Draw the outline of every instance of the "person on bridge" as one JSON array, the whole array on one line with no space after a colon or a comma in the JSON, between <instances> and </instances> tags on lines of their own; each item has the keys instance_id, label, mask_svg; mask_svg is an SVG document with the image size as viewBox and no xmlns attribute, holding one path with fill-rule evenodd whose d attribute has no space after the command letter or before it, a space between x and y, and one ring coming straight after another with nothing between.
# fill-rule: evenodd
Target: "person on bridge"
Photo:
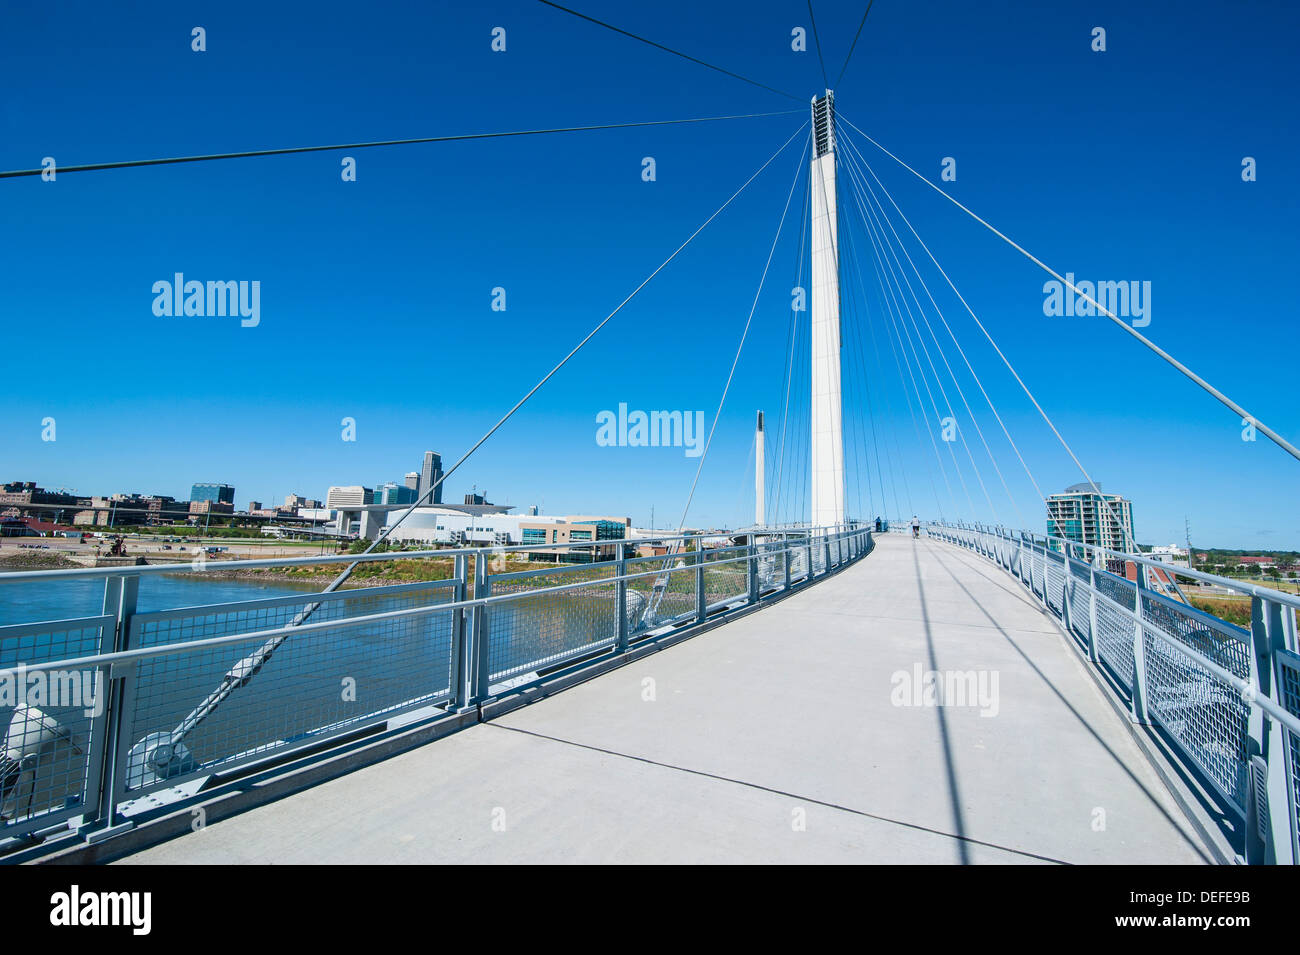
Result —
<instances>
[{"instance_id":1,"label":"person on bridge","mask_svg":"<svg viewBox=\"0 0 1300 955\"><path fill-rule=\"evenodd\" d=\"M882 532L882 519L878 516L875 520L875 532Z\"/></svg>"},{"instance_id":2,"label":"person on bridge","mask_svg":"<svg viewBox=\"0 0 1300 955\"><path fill-rule=\"evenodd\" d=\"M911 521L912 534L913 538L919 538L920 523L918 517L914 515Z\"/></svg>"}]
</instances>

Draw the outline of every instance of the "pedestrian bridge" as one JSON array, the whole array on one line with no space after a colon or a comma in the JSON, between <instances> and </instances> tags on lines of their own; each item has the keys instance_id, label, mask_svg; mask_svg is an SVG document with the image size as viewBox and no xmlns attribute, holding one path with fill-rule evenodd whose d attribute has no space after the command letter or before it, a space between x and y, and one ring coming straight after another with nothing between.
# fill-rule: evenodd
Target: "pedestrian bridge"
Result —
<instances>
[{"instance_id":1,"label":"pedestrian bridge","mask_svg":"<svg viewBox=\"0 0 1300 955\"><path fill-rule=\"evenodd\" d=\"M1050 617L1018 584L976 556L946 543L882 534L872 555L819 584L762 610L479 725L129 857L143 863L638 862L1197 863L1213 859L1116 711ZM996 713L982 715L979 706L899 706L896 675L917 669L998 673Z\"/></svg>"},{"instance_id":2,"label":"pedestrian bridge","mask_svg":"<svg viewBox=\"0 0 1300 955\"><path fill-rule=\"evenodd\" d=\"M1297 709L1292 596L1261 590L1253 596L1258 628L1242 630L1147 587L1147 559L1011 532L928 525L920 538L859 528L749 532L727 547L704 551L699 539L666 555L494 574L486 552L459 552L452 579L154 611L135 607L139 579L166 566L0 574L0 585L61 576L105 578L105 615L0 627L0 678L46 676L46 697L4 707L3 861L248 862L658 862L1178 863L1294 860ZM88 671L104 678L104 706L82 710L53 689Z\"/></svg>"}]
</instances>

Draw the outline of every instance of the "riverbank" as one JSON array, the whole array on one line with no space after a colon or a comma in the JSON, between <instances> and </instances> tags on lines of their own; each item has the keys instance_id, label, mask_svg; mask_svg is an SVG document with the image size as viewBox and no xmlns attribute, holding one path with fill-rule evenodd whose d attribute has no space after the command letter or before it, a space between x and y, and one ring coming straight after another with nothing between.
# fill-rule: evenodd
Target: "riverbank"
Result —
<instances>
[{"instance_id":1,"label":"riverbank","mask_svg":"<svg viewBox=\"0 0 1300 955\"><path fill-rule=\"evenodd\" d=\"M454 558L395 559L360 563L343 587L354 588L393 584L426 582L451 579L454 574ZM348 564L336 564L263 568L178 571L168 575L196 579L213 579L325 585L337 577ZM497 573L555 568L556 564L494 558L489 563L490 572ZM473 579L475 557L471 555L466 558L468 578Z\"/></svg>"},{"instance_id":2,"label":"riverbank","mask_svg":"<svg viewBox=\"0 0 1300 955\"><path fill-rule=\"evenodd\" d=\"M109 558L44 550L0 550L0 570L52 570L134 563L141 557L150 566L175 563L176 569L165 576L178 578L271 583L295 583L321 587L333 581L348 564L343 563L257 568L196 569L193 560L176 559L169 555L161 560L155 555L120 558ZM406 559L394 556L387 560L363 562L357 566L344 586L354 588L389 584L416 583L451 579L454 574L454 558L420 558ZM507 559L502 554L490 559L489 572L497 573L555 568L556 564ZM476 556L468 555L466 560L468 578L473 579ZM222 558L210 558L210 563Z\"/></svg>"},{"instance_id":3,"label":"riverbank","mask_svg":"<svg viewBox=\"0 0 1300 955\"><path fill-rule=\"evenodd\" d=\"M22 570L65 569L81 567L83 565L59 553L5 548L0 553L0 571L9 570Z\"/></svg>"}]
</instances>

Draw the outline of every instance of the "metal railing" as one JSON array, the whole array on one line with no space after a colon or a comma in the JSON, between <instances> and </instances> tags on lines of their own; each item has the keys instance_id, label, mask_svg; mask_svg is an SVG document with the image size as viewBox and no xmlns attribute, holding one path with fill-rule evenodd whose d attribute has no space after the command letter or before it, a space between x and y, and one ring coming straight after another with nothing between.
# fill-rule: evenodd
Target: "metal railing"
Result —
<instances>
[{"instance_id":1,"label":"metal railing","mask_svg":"<svg viewBox=\"0 0 1300 955\"><path fill-rule=\"evenodd\" d=\"M615 547L616 558L492 574L490 564L501 555L556 550L557 545L521 546L205 563L209 571L435 557L453 560L450 578L426 582L366 587L143 612L137 608L141 577L186 570L173 565L0 573L0 587L97 578L105 585L101 614L0 627L0 852L73 828L89 839L106 838L146 811L193 797L209 778L344 742L402 716L408 721L443 718L627 653L722 614L782 595L866 555L873 547L870 529L854 525L823 530L775 529L728 536L729 546L706 549L703 536L665 537L666 556L627 556L632 541L579 542L572 547Z\"/></svg>"},{"instance_id":2,"label":"metal railing","mask_svg":"<svg viewBox=\"0 0 1300 955\"><path fill-rule=\"evenodd\" d=\"M1072 638L1128 709L1132 721L1158 731L1182 769L1217 795L1242 824L1238 850L1246 862L1295 864L1300 856L1300 660L1297 654L1296 610L1300 610L1300 597L1131 554L1022 531L926 523L925 534L979 553L1021 582ZM1250 598L1251 628L1242 628L1157 591L1151 584L1173 575L1233 590Z\"/></svg>"}]
</instances>

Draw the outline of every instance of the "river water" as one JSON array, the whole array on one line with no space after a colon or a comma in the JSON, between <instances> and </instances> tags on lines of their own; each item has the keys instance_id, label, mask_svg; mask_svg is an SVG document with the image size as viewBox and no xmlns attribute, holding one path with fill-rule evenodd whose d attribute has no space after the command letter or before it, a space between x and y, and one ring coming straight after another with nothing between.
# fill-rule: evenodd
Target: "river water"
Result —
<instances>
[{"instance_id":1,"label":"river water","mask_svg":"<svg viewBox=\"0 0 1300 955\"><path fill-rule=\"evenodd\" d=\"M141 576L137 609L142 612L306 593L321 589L323 585L222 579L206 579L167 574ZM72 580L0 584L0 625L99 615L102 611L105 587L102 580Z\"/></svg>"}]
</instances>

